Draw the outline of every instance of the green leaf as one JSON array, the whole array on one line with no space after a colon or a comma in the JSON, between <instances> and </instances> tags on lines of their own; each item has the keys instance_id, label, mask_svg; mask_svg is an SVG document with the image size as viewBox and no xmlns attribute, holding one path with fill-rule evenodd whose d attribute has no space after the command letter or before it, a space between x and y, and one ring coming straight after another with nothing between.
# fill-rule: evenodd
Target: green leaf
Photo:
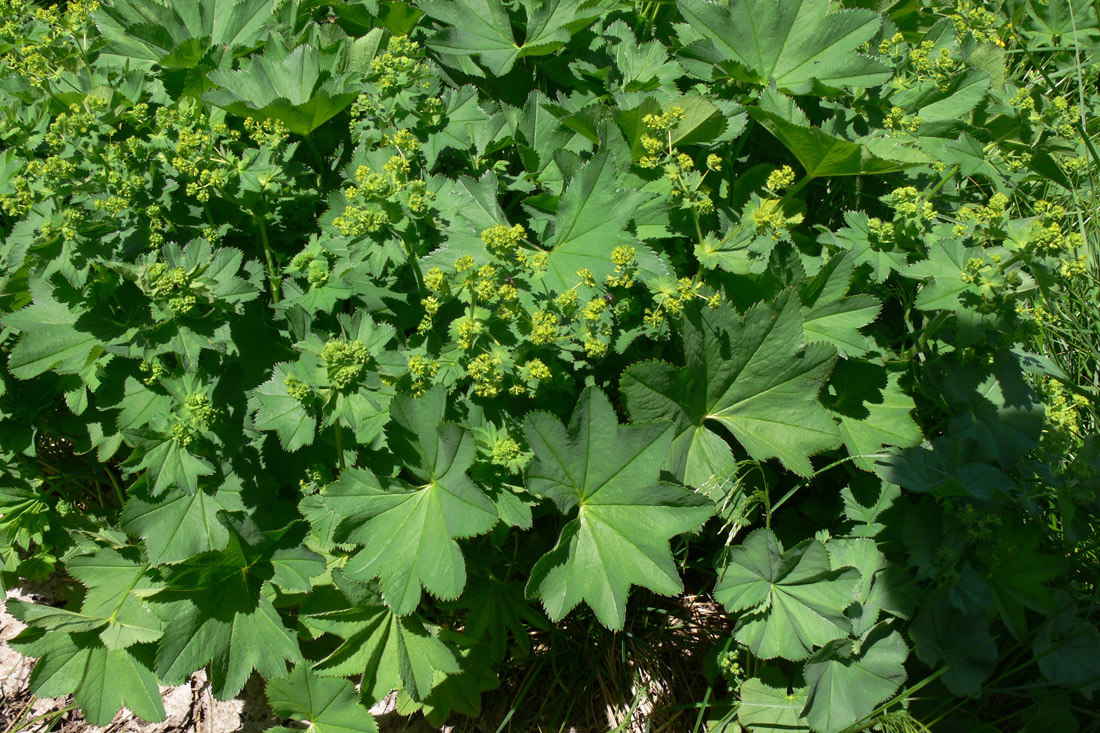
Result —
<instances>
[{"instance_id":1,"label":"green leaf","mask_svg":"<svg viewBox=\"0 0 1100 733\"><path fill-rule=\"evenodd\" d=\"M839 733L870 715L878 705L889 698L906 679L904 664L909 650L898 631L884 632L880 626L878 631L874 631L861 643L857 654L851 641L834 642L814 655L806 664L804 675L810 690L805 715L813 729L822 733Z\"/></svg>"},{"instance_id":2,"label":"green leaf","mask_svg":"<svg viewBox=\"0 0 1100 733\"><path fill-rule=\"evenodd\" d=\"M314 668L323 675L362 675L361 694L366 702L381 700L394 689L402 689L415 700L422 700L436 684L437 671L445 675L460 673L460 665L454 652L437 637L438 628L428 625L419 615L398 616L385 605L379 595L367 587L350 580L337 570L332 577L343 593L314 593L303 608L302 624L315 634L331 633L345 640L331 654L318 662Z\"/></svg>"},{"instance_id":3,"label":"green leaf","mask_svg":"<svg viewBox=\"0 0 1100 733\"><path fill-rule=\"evenodd\" d=\"M378 727L372 715L360 703L353 683L343 678L319 677L313 673L308 663L299 663L287 678L268 681L266 692L273 711L276 715L305 723L307 733L377 733ZM286 733L303 728L276 727L270 730Z\"/></svg>"},{"instance_id":4,"label":"green leaf","mask_svg":"<svg viewBox=\"0 0 1100 733\"><path fill-rule=\"evenodd\" d=\"M744 612L734 636L757 656L766 659L778 657L794 660L804 659L816 648L849 635L852 626L843 611L854 601L860 573L851 568L832 570L825 546L815 540L797 546L786 552L770 530L760 529L749 535L743 544L730 552L728 562L715 587L714 595L730 612Z\"/></svg>"},{"instance_id":5,"label":"green leaf","mask_svg":"<svg viewBox=\"0 0 1100 733\"><path fill-rule=\"evenodd\" d=\"M869 265L874 281L881 283L887 279L892 272L900 271L907 267L907 254L897 249L893 242L879 242L872 233L867 215L861 212L845 212L844 219L848 226L842 228L835 232L825 233L824 242L850 252L856 266Z\"/></svg>"},{"instance_id":6,"label":"green leaf","mask_svg":"<svg viewBox=\"0 0 1100 733\"><path fill-rule=\"evenodd\" d=\"M182 561L203 552L214 551L224 548L229 538L229 531L216 519L220 511L240 511L244 509L239 492L224 487L213 495L204 491L189 493L181 489L170 489L160 502L150 502L140 498L130 499L125 506L121 518L121 528L128 533L141 538L151 563L157 565Z\"/></svg>"},{"instance_id":7,"label":"green leaf","mask_svg":"<svg viewBox=\"0 0 1100 733\"><path fill-rule=\"evenodd\" d=\"M94 554L74 557L67 563L67 570L88 589L78 611L14 600L8 601L8 609L16 618L33 627L46 630L58 636L68 633L97 632L100 641L109 649L123 649L139 643L156 641L162 636L163 622L142 599L160 587L147 576L148 564L137 563L115 550L104 548Z\"/></svg>"},{"instance_id":8,"label":"green leaf","mask_svg":"<svg viewBox=\"0 0 1100 733\"><path fill-rule=\"evenodd\" d=\"M497 688L501 685L497 675L493 670L493 661L483 646L471 643L466 639L451 632L447 637L462 648L459 658L461 666L460 673L448 675L437 684L423 700L409 705L412 699L404 700L406 693L398 698L398 712L409 714L414 706L422 711L425 718L433 726L443 726L453 713L458 713L472 719L479 718L482 710L481 699L484 692Z\"/></svg>"},{"instance_id":9,"label":"green leaf","mask_svg":"<svg viewBox=\"0 0 1100 733\"><path fill-rule=\"evenodd\" d=\"M956 239L938 239L930 246L927 259L909 266L904 275L914 279L927 279L918 294L915 304L917 308L930 311L943 309L960 310L966 305L961 296L974 290L974 285L964 279L968 261L973 257L981 254L978 249L967 247Z\"/></svg>"},{"instance_id":10,"label":"green leaf","mask_svg":"<svg viewBox=\"0 0 1100 733\"><path fill-rule=\"evenodd\" d=\"M842 439L856 465L868 471L874 470L876 456L886 446L910 447L918 445L923 439L921 431L911 414L916 407L914 401L899 385L901 374L887 372L882 366L852 359L839 362L831 378L830 395L824 402L838 417Z\"/></svg>"},{"instance_id":11,"label":"green leaf","mask_svg":"<svg viewBox=\"0 0 1100 733\"><path fill-rule=\"evenodd\" d=\"M798 688L790 692L772 687L757 678L749 678L742 684L739 691L741 703L738 709L738 720L742 727L750 731L791 731L809 731L809 727L802 715L806 702L806 688Z\"/></svg>"},{"instance_id":12,"label":"green leaf","mask_svg":"<svg viewBox=\"0 0 1100 733\"><path fill-rule=\"evenodd\" d=\"M626 228L638 206L651 196L636 190L621 190L618 184L618 171L612 155L605 152L597 155L586 163L574 176L560 199L552 233L545 243L548 254L547 272L544 277L550 289L561 290L574 286L578 280L577 270L588 267L599 284L615 270L610 256L615 248L634 241ZM653 263L644 261L644 247L638 247L639 265L653 269Z\"/></svg>"},{"instance_id":13,"label":"green leaf","mask_svg":"<svg viewBox=\"0 0 1100 733\"><path fill-rule=\"evenodd\" d=\"M525 419L524 431L536 458L525 474L529 491L552 500L561 513L578 512L564 527L556 546L535 564L527 589L529 597L540 597L551 620L560 620L582 601L588 604L607 628L622 629L629 586L640 585L660 594L673 595L683 590L668 543L673 536L696 529L713 511L713 505L705 498L659 480L659 471L672 437L672 425L664 422L620 426L610 403L602 391L590 387L582 393L567 427L549 413L533 413Z\"/></svg>"},{"instance_id":14,"label":"green leaf","mask_svg":"<svg viewBox=\"0 0 1100 733\"><path fill-rule=\"evenodd\" d=\"M1075 609L1070 608L1062 611L1049 620L1037 633L1033 647L1039 668L1046 679L1055 684L1076 690L1091 698L1091 693L1100 688L1100 633L1095 624L1077 614Z\"/></svg>"},{"instance_id":15,"label":"green leaf","mask_svg":"<svg viewBox=\"0 0 1100 733\"><path fill-rule=\"evenodd\" d=\"M1069 568L1066 558L1038 552L1043 532L1037 527L1029 527L1013 534L1013 547L1001 554L999 561L989 574L988 583L993 595L994 604L1006 626L1017 639L1025 638L1028 631L1025 608L1045 615L1054 614L1059 607L1052 593L1043 585L1063 576Z\"/></svg>"},{"instance_id":16,"label":"green leaf","mask_svg":"<svg viewBox=\"0 0 1100 733\"><path fill-rule=\"evenodd\" d=\"M316 428L316 418L303 402L287 393L287 376L299 377L291 364L281 363L275 366L271 379L256 388L255 395L259 406L255 419L255 427L260 430L274 430L285 450L293 452L313 442Z\"/></svg>"},{"instance_id":17,"label":"green leaf","mask_svg":"<svg viewBox=\"0 0 1100 733\"><path fill-rule=\"evenodd\" d=\"M524 42L516 42L508 12L500 0L457 0L453 2L428 0L418 3L419 10L445 25L428 44L444 57L477 55L484 68L497 77L507 74L518 58L550 54L562 47L576 31L588 24L600 14L599 3L576 0L550 0L538 3L524 3L528 16Z\"/></svg>"},{"instance_id":18,"label":"green leaf","mask_svg":"<svg viewBox=\"0 0 1100 733\"><path fill-rule=\"evenodd\" d=\"M326 492L325 502L346 520L347 540L364 546L347 563L346 574L357 581L379 577L385 602L399 615L411 613L419 603L422 587L438 599L456 599L466 584L465 560L456 540L487 532L498 521L494 503L465 475L477 452L473 436L455 424L441 424L446 393L438 387L419 399L397 396L391 406L390 446L421 483L416 485L378 477L363 469L347 469Z\"/></svg>"},{"instance_id":19,"label":"green leaf","mask_svg":"<svg viewBox=\"0 0 1100 733\"><path fill-rule=\"evenodd\" d=\"M771 302L754 304L741 318L727 305L716 310L692 309L683 322L686 369L659 362L645 362L628 367L622 378L621 389L633 420L671 419L675 424L675 437L666 467L691 486L699 486L733 462L727 447L723 449L716 425L728 430L754 459L778 458L785 467L805 476L813 472L810 455L836 446L840 440L837 426L817 400L818 389L829 373L837 356L833 347L817 342L803 348L803 329L797 297L787 291Z\"/></svg>"},{"instance_id":20,"label":"green leaf","mask_svg":"<svg viewBox=\"0 0 1100 733\"><path fill-rule=\"evenodd\" d=\"M972 445L942 437L933 441L930 447L914 447L903 450L892 450L874 460L875 469L883 479L915 492L940 491L949 495L964 492L980 499L990 499L1000 492L1007 494L1013 493L1017 487L1016 482L1002 471L987 463L968 460L973 457Z\"/></svg>"},{"instance_id":21,"label":"green leaf","mask_svg":"<svg viewBox=\"0 0 1100 733\"><path fill-rule=\"evenodd\" d=\"M110 41L108 48L110 52L171 67L197 66L209 50L225 49L229 51L250 47L259 41L265 23L271 18L273 0L188 0L163 4L152 4L127 0L114 0L98 7L95 15L96 25L101 34Z\"/></svg>"},{"instance_id":22,"label":"green leaf","mask_svg":"<svg viewBox=\"0 0 1100 733\"><path fill-rule=\"evenodd\" d=\"M195 455L186 447L171 437L167 437L148 431L130 431L127 436L138 448L125 464L133 472L144 470L149 484L150 493L156 497L171 487L178 487L190 493L197 493L199 489L199 478L215 474L215 468L205 459Z\"/></svg>"},{"instance_id":23,"label":"green leaf","mask_svg":"<svg viewBox=\"0 0 1100 733\"><path fill-rule=\"evenodd\" d=\"M972 460L989 460L1006 467L1014 464L1037 446L1043 429L1045 409L1037 394L1026 380L1017 359L1008 352L994 354L991 363L977 364L944 360L939 365L939 386L951 409L951 438L967 441Z\"/></svg>"},{"instance_id":24,"label":"green leaf","mask_svg":"<svg viewBox=\"0 0 1100 733\"><path fill-rule=\"evenodd\" d=\"M774 85L795 95L810 92L816 82L833 87L875 87L889 79L892 73L887 66L855 51L875 34L881 22L877 13L861 9L849 9L831 12L828 0L731 0L727 9L722 4L698 0L679 0L677 5L683 18L714 45L719 54L714 61L731 61L745 68L747 80L762 86Z\"/></svg>"},{"instance_id":25,"label":"green leaf","mask_svg":"<svg viewBox=\"0 0 1100 733\"><path fill-rule=\"evenodd\" d=\"M159 612L168 622L158 650L156 666L158 676L167 684L179 684L197 669L208 666L214 697L224 701L239 693L254 669L268 679L287 676L286 661L298 662L301 658L296 635L285 626L276 609L261 590L272 573L271 559L287 529L266 535L231 523L223 513L220 518L230 534L225 550L196 556L165 571L167 588L148 599L160 607Z\"/></svg>"},{"instance_id":26,"label":"green leaf","mask_svg":"<svg viewBox=\"0 0 1100 733\"><path fill-rule=\"evenodd\" d=\"M80 374L89 368L103 351L103 345L95 334L77 327L82 315L58 301L47 284L33 279L29 284L32 304L1 318L4 325L24 333L10 353L7 366L12 375L21 379L29 379L50 370L63 374Z\"/></svg>"},{"instance_id":27,"label":"green leaf","mask_svg":"<svg viewBox=\"0 0 1100 733\"><path fill-rule=\"evenodd\" d=\"M757 107L749 107L749 116L774 135L795 157L805 170L805 176L810 179L826 177L868 175L880 175L904 170L921 162L907 159L897 160L879 155L867 146L832 135L817 127L808 126L790 121L772 111ZM895 152L892 148L889 153Z\"/></svg>"},{"instance_id":28,"label":"green leaf","mask_svg":"<svg viewBox=\"0 0 1100 733\"><path fill-rule=\"evenodd\" d=\"M991 80L988 74L977 69L967 69L962 73L954 75L944 84L931 80L922 83L893 95L890 100L892 105L899 107L907 113L919 116L923 123L966 119L970 112L984 99L990 88Z\"/></svg>"},{"instance_id":29,"label":"green leaf","mask_svg":"<svg viewBox=\"0 0 1100 733\"><path fill-rule=\"evenodd\" d=\"M70 634L55 632L33 637L25 633L11 642L13 647L26 656L39 657L29 681L29 691L41 697L62 697L71 693L90 724L98 726L107 726L121 707L125 706L140 718L150 722L165 720L165 713L156 675L150 670L144 649L107 649L80 635L79 639Z\"/></svg>"},{"instance_id":30,"label":"green leaf","mask_svg":"<svg viewBox=\"0 0 1100 733\"><path fill-rule=\"evenodd\" d=\"M843 357L863 355L868 349L868 339L859 331L876 319L881 309L881 304L875 297L868 295L846 296L854 270L851 257L845 254L831 258L816 276L802 288L800 293L803 304L804 330L808 341L820 340L832 344Z\"/></svg>"},{"instance_id":31,"label":"green leaf","mask_svg":"<svg viewBox=\"0 0 1100 733\"><path fill-rule=\"evenodd\" d=\"M243 62L237 70L216 70L208 76L221 88L205 93L204 99L214 105L241 116L281 121L292 133L307 135L346 108L358 95L358 89L347 75L334 75L331 69L322 69L323 54L316 49L303 45L281 58L258 55Z\"/></svg>"},{"instance_id":32,"label":"green leaf","mask_svg":"<svg viewBox=\"0 0 1100 733\"><path fill-rule=\"evenodd\" d=\"M989 631L986 615L970 616L953 607L942 593L933 596L920 612L910 628L909 635L913 642L916 655L927 666L948 668L942 678L949 691L956 696L975 696L981 691L982 683L993 673L998 657L997 646Z\"/></svg>"}]
</instances>

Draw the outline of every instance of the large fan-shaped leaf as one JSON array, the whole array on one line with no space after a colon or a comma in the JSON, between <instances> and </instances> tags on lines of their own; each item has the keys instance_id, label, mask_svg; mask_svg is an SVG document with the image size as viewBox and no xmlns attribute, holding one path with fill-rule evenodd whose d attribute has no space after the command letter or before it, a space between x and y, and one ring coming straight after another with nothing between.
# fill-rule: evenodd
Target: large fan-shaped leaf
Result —
<instances>
[{"instance_id":1,"label":"large fan-shaped leaf","mask_svg":"<svg viewBox=\"0 0 1100 733\"><path fill-rule=\"evenodd\" d=\"M332 68L322 68L322 54L316 49L302 45L280 58L260 54L242 63L238 70L218 70L208 75L220 88L206 93L204 99L237 115L281 121L291 132L306 135L345 109L358 96L359 88L347 74L334 75Z\"/></svg>"},{"instance_id":2,"label":"large fan-shaped leaf","mask_svg":"<svg viewBox=\"0 0 1100 733\"><path fill-rule=\"evenodd\" d=\"M659 362L643 362L626 369L620 385L633 419L648 420L663 418L673 420L676 434L666 467L691 485L699 486L732 464L732 456L721 435L715 432L717 424L728 429L754 459L777 458L792 471L808 476L812 469L808 456L837 445L840 433L827 412L817 401L817 391L830 372L837 355L832 346L816 342L803 349L803 329L797 298L786 292L773 302L757 304L741 318L730 308L693 310L683 322L686 369Z\"/></svg>"},{"instance_id":3,"label":"large fan-shaped leaf","mask_svg":"<svg viewBox=\"0 0 1100 733\"><path fill-rule=\"evenodd\" d=\"M527 471L527 486L533 493L551 499L563 513L577 509L577 516L564 527L557 545L534 566L527 593L541 598L551 620L560 620L581 601L586 602L605 626L616 629L623 627L627 594L631 585L640 585L667 596L683 590L667 541L672 537L695 528L713 512L713 506L703 497L658 480L659 471L672 437L672 425L665 422L620 426L610 403L601 391L591 387L583 392L567 427L548 413L533 413L525 420L525 433L537 459Z\"/></svg>"},{"instance_id":4,"label":"large fan-shaped leaf","mask_svg":"<svg viewBox=\"0 0 1100 733\"><path fill-rule=\"evenodd\" d=\"M815 81L834 87L873 87L885 82L891 75L890 69L880 62L855 52L879 29L880 17L870 10L853 9L831 12L828 0L732 0L727 8L707 0L679 0L678 7L684 19L711 42L718 53L714 60L718 62L731 61L743 67L749 79L763 86L773 83L778 87L800 95L811 90Z\"/></svg>"}]
</instances>

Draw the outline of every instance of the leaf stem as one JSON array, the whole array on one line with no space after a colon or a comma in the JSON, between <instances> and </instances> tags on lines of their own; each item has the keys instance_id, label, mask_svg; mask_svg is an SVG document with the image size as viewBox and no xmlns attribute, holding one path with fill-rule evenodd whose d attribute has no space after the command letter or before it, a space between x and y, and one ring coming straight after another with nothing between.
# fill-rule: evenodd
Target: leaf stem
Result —
<instances>
[{"instance_id":1,"label":"leaf stem","mask_svg":"<svg viewBox=\"0 0 1100 733\"><path fill-rule=\"evenodd\" d=\"M114 476L109 467L106 467L105 471L112 485L119 500L121 506L125 504L125 500L120 486L117 480Z\"/></svg>"},{"instance_id":2,"label":"leaf stem","mask_svg":"<svg viewBox=\"0 0 1100 733\"><path fill-rule=\"evenodd\" d=\"M271 292L275 303L280 302L279 289L279 282L275 267L266 225L266 220L262 217L257 216L253 213L253 218L258 228L260 235L266 262L268 278Z\"/></svg>"},{"instance_id":3,"label":"leaf stem","mask_svg":"<svg viewBox=\"0 0 1100 733\"><path fill-rule=\"evenodd\" d=\"M938 193L941 188L956 174L959 169L959 164L955 164L948 168L938 183L933 188L926 192L925 198L929 199L933 196Z\"/></svg>"},{"instance_id":4,"label":"leaf stem","mask_svg":"<svg viewBox=\"0 0 1100 733\"><path fill-rule=\"evenodd\" d=\"M814 177L808 174L807 174L785 193L779 203L780 212L788 202L812 181Z\"/></svg>"},{"instance_id":5,"label":"leaf stem","mask_svg":"<svg viewBox=\"0 0 1100 733\"><path fill-rule=\"evenodd\" d=\"M318 188L321 187L323 171L323 163L318 149L314 140L312 132L311 132L304 135L307 146L310 150L315 161L317 172L317 180Z\"/></svg>"},{"instance_id":6,"label":"leaf stem","mask_svg":"<svg viewBox=\"0 0 1100 733\"><path fill-rule=\"evenodd\" d=\"M338 455L338 464L341 470L346 468L344 455L341 424L339 420L337 420L334 425L335 429L335 435L336 447Z\"/></svg>"}]
</instances>

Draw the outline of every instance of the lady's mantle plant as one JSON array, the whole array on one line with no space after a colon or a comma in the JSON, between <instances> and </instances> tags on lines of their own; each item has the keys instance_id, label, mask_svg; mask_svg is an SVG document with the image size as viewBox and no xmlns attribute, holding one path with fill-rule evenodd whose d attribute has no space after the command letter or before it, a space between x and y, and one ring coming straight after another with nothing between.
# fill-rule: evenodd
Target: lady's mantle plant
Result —
<instances>
[{"instance_id":1,"label":"lady's mantle plant","mask_svg":"<svg viewBox=\"0 0 1100 733\"><path fill-rule=\"evenodd\" d=\"M46 6L3 0L0 33L0 259L0 558L5 586L57 576L68 594L59 607L10 600L7 608L29 627L12 645L38 660L30 685L37 696L73 695L90 724L106 725L123 705L149 721L165 717L158 690L205 668L218 698L231 698L258 671L276 713L323 730L375 730L364 708L399 689L399 708L440 724L453 713L478 715L480 697L535 651L527 638L575 616L622 630L641 595L709 594L727 612L733 633L715 653L712 706L748 730L840 731L967 715L1011 681L1086 697L1099 686L1100 635L1095 628L1098 444L1087 432L1096 391L1037 352L1059 323L1052 304L1094 284L1096 233L1081 204L1096 176L1096 8L1082 3L924 4L879 12L814 0L549 1L103 0Z\"/></svg>"}]
</instances>

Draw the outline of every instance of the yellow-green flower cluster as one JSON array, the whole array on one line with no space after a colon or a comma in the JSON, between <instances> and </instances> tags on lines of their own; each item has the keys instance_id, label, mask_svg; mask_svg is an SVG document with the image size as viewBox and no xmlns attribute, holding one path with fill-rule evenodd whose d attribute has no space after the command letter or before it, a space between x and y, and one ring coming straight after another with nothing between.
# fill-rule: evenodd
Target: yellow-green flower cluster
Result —
<instances>
[{"instance_id":1,"label":"yellow-green flower cluster","mask_svg":"<svg viewBox=\"0 0 1100 733\"><path fill-rule=\"evenodd\" d=\"M950 16L954 23L956 31L960 38L969 33L976 41L992 43L1001 47L1006 46L1001 37L1001 26L998 15L981 5L973 3L969 0L959 0L955 5L954 13Z\"/></svg>"},{"instance_id":2,"label":"yellow-green flower cluster","mask_svg":"<svg viewBox=\"0 0 1100 733\"><path fill-rule=\"evenodd\" d=\"M986 226L999 223L1005 218L1010 201L1009 197L1003 193L995 193L989 200L985 206L978 206L967 204L961 207L956 214L960 223L953 228L953 233L959 237L964 236L970 226Z\"/></svg>"},{"instance_id":3,"label":"yellow-green flower cluster","mask_svg":"<svg viewBox=\"0 0 1100 733\"><path fill-rule=\"evenodd\" d=\"M698 214L707 214L713 212L714 206L709 194L701 188L707 172L721 171L721 158L715 154L709 154L706 159L706 171L695 171L695 161L691 156L675 148L672 143L672 129L687 116L682 107L673 106L661 114L648 114L642 119L647 132L639 139L646 154L638 160L641 167L651 169L662 168L672 187L671 195L681 208L691 210Z\"/></svg>"},{"instance_id":4,"label":"yellow-green flower cluster","mask_svg":"<svg viewBox=\"0 0 1100 733\"><path fill-rule=\"evenodd\" d=\"M780 168L773 170L769 175L765 184L766 188L777 195L793 184L795 180L795 173L789 165L785 165Z\"/></svg>"},{"instance_id":5,"label":"yellow-green flower cluster","mask_svg":"<svg viewBox=\"0 0 1100 733\"><path fill-rule=\"evenodd\" d=\"M258 119L247 117L244 120L244 128L249 137L258 145L274 148L281 146L289 137L289 130L282 122L272 119ZM231 133L227 129L225 133Z\"/></svg>"},{"instance_id":6,"label":"yellow-green flower cluster","mask_svg":"<svg viewBox=\"0 0 1100 733\"><path fill-rule=\"evenodd\" d=\"M321 356L326 364L328 379L337 389L346 389L355 383L361 376L369 359L369 353L365 344L360 341L350 341L339 339L334 339L327 342L322 349Z\"/></svg>"},{"instance_id":7,"label":"yellow-green flower cluster","mask_svg":"<svg viewBox=\"0 0 1100 733\"><path fill-rule=\"evenodd\" d=\"M411 354L407 362L407 370L410 380L410 392L415 396L419 396L428 390L439 369L439 362L419 354Z\"/></svg>"},{"instance_id":8,"label":"yellow-green flower cluster","mask_svg":"<svg viewBox=\"0 0 1100 733\"><path fill-rule=\"evenodd\" d=\"M935 211L930 201L922 200L916 188L911 186L906 186L894 190L890 196L890 203L898 218L913 220L919 222L932 220L935 216Z\"/></svg>"},{"instance_id":9,"label":"yellow-green flower cluster","mask_svg":"<svg viewBox=\"0 0 1100 733\"><path fill-rule=\"evenodd\" d=\"M486 397L495 397L501 392L503 383L503 374L501 370L502 360L497 354L483 353L474 358L466 367L467 372L473 381L474 393L479 396Z\"/></svg>"},{"instance_id":10,"label":"yellow-green flower cluster","mask_svg":"<svg viewBox=\"0 0 1100 733\"><path fill-rule=\"evenodd\" d=\"M973 286L973 292L980 300L975 309L982 313L991 313L998 309L1006 299L1012 296L1022 283L1022 278L1017 271L1005 271L1005 264L1000 254L992 253L987 260L976 256L969 258L959 278Z\"/></svg>"},{"instance_id":11,"label":"yellow-green flower cluster","mask_svg":"<svg viewBox=\"0 0 1100 733\"><path fill-rule=\"evenodd\" d=\"M606 283L609 287L629 288L633 286L638 269L636 258L636 251L635 247L619 246L612 251L611 259L615 268L614 273L608 274L605 279Z\"/></svg>"},{"instance_id":12,"label":"yellow-green flower cluster","mask_svg":"<svg viewBox=\"0 0 1100 733\"><path fill-rule=\"evenodd\" d=\"M371 61L370 70L370 79L382 94L391 94L397 90L407 88L421 81L428 72L427 66L420 60L421 52L419 45L407 36L394 35L389 38L386 50Z\"/></svg>"},{"instance_id":13,"label":"yellow-green flower cluster","mask_svg":"<svg viewBox=\"0 0 1100 733\"><path fill-rule=\"evenodd\" d=\"M327 284L331 276L331 266L329 258L326 254L306 250L296 255L291 262L291 269L305 274L307 281L312 288L320 288Z\"/></svg>"},{"instance_id":14,"label":"yellow-green flower cluster","mask_svg":"<svg viewBox=\"0 0 1100 733\"><path fill-rule=\"evenodd\" d=\"M530 338L532 343L536 345L547 345L556 341L559 336L559 317L554 313L540 308L532 314Z\"/></svg>"},{"instance_id":15,"label":"yellow-green flower cluster","mask_svg":"<svg viewBox=\"0 0 1100 733\"><path fill-rule=\"evenodd\" d=\"M918 115L908 115L901 107L893 106L883 121L883 127L887 129L892 130L895 137L908 133L916 133L920 128L922 124L922 118Z\"/></svg>"},{"instance_id":16,"label":"yellow-green flower cluster","mask_svg":"<svg viewBox=\"0 0 1100 733\"><path fill-rule=\"evenodd\" d=\"M199 421L205 423L209 423L215 418L216 410L210 403L208 396L202 393L191 393L185 399L185 407L190 416Z\"/></svg>"},{"instance_id":17,"label":"yellow-green flower cluster","mask_svg":"<svg viewBox=\"0 0 1100 733\"><path fill-rule=\"evenodd\" d=\"M192 287L192 274L180 266L169 268L164 262L155 262L146 269L144 276L147 292L156 300L166 302L169 309L177 316L187 315L198 303Z\"/></svg>"},{"instance_id":18,"label":"yellow-green flower cluster","mask_svg":"<svg viewBox=\"0 0 1100 733\"><path fill-rule=\"evenodd\" d=\"M524 227L518 224L509 227L503 224L498 224L482 231L480 235L488 250L492 255L504 259L514 258L521 243L526 235Z\"/></svg>"},{"instance_id":19,"label":"yellow-green flower cluster","mask_svg":"<svg viewBox=\"0 0 1100 733\"><path fill-rule=\"evenodd\" d=\"M951 49L943 45L936 54L932 53L935 48L935 42L926 40L911 49L908 54L908 59L919 78L928 77L934 79L937 87L944 88L949 86L961 63L953 57Z\"/></svg>"},{"instance_id":20,"label":"yellow-green flower cluster","mask_svg":"<svg viewBox=\"0 0 1100 733\"><path fill-rule=\"evenodd\" d=\"M677 317L681 315L689 302L696 298L704 299L710 307L716 307L720 304L720 300L717 296L707 297L701 293L703 285L701 281L685 277L677 280L666 278L655 283L654 292L655 307L645 309L644 320L646 324L655 329L660 329L668 316Z\"/></svg>"},{"instance_id":21,"label":"yellow-green flower cluster","mask_svg":"<svg viewBox=\"0 0 1100 733\"><path fill-rule=\"evenodd\" d=\"M284 379L284 386L288 395L300 403L306 403L312 395L313 391L309 384L292 374L288 374Z\"/></svg>"},{"instance_id":22,"label":"yellow-green flower cluster","mask_svg":"<svg viewBox=\"0 0 1100 733\"><path fill-rule=\"evenodd\" d=\"M490 449L490 459L492 463L502 466L508 466L520 458L522 453L521 448L515 440L505 435L492 442Z\"/></svg>"},{"instance_id":23,"label":"yellow-green flower cluster","mask_svg":"<svg viewBox=\"0 0 1100 733\"><path fill-rule=\"evenodd\" d=\"M796 214L788 217L783 210L781 199L762 199L752 211L753 226L758 234L769 234L776 240L787 238L790 225L799 224L802 220L802 214Z\"/></svg>"},{"instance_id":24,"label":"yellow-green flower cluster","mask_svg":"<svg viewBox=\"0 0 1100 733\"><path fill-rule=\"evenodd\" d=\"M167 375L167 369L158 359L152 362L142 361L138 368L143 373L142 382L148 386L152 386L156 384Z\"/></svg>"},{"instance_id":25,"label":"yellow-green flower cluster","mask_svg":"<svg viewBox=\"0 0 1100 733\"><path fill-rule=\"evenodd\" d=\"M1041 386L1046 420L1044 428L1043 441L1047 448L1059 452L1063 452L1078 443L1085 436L1085 422L1084 415L1090 404L1087 398L1081 395L1069 392L1062 384L1047 377Z\"/></svg>"},{"instance_id":26,"label":"yellow-green flower cluster","mask_svg":"<svg viewBox=\"0 0 1100 733\"><path fill-rule=\"evenodd\" d=\"M73 0L63 5L43 6L27 0L3 0L0 4L0 44L0 63L6 72L22 79L34 87L42 87L72 67L88 49L95 34L91 27L91 15L100 5L95 1Z\"/></svg>"},{"instance_id":27,"label":"yellow-green flower cluster","mask_svg":"<svg viewBox=\"0 0 1100 733\"><path fill-rule=\"evenodd\" d=\"M182 414L177 415L170 429L170 439L182 447L190 447L201 431L206 430L216 417L218 411L211 405L207 396L202 393L190 393L185 399Z\"/></svg>"}]
</instances>

